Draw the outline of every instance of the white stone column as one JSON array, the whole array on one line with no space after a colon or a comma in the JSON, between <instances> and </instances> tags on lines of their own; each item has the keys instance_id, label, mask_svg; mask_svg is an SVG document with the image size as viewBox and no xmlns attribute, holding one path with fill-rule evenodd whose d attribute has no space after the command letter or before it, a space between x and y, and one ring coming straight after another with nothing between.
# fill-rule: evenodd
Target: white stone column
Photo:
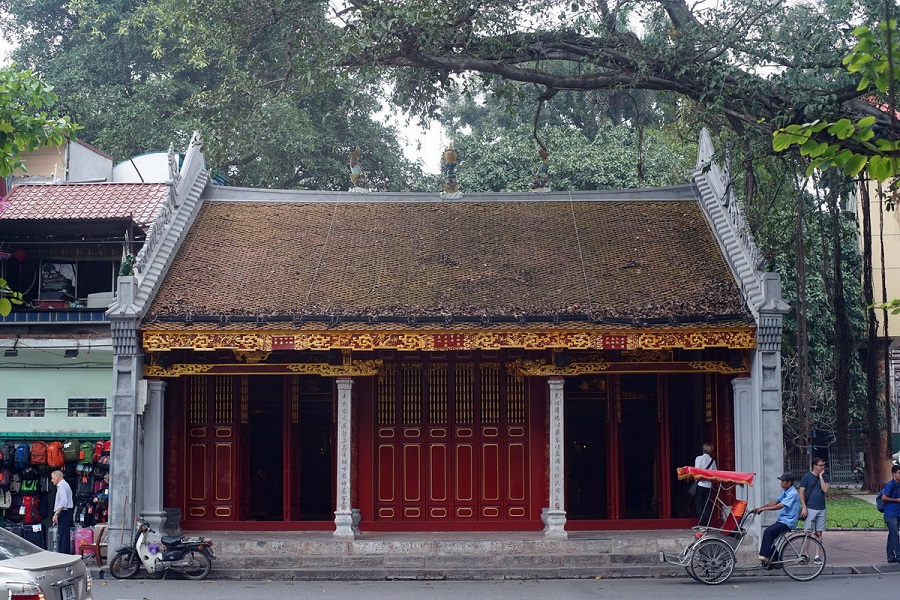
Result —
<instances>
[{"instance_id":1,"label":"white stone column","mask_svg":"<svg viewBox=\"0 0 900 600\"><path fill-rule=\"evenodd\" d=\"M564 378L552 378L548 379L549 393L549 507L543 511L545 523L544 533L546 537L557 538L567 538L566 526L564 466Z\"/></svg>"},{"instance_id":2,"label":"white stone column","mask_svg":"<svg viewBox=\"0 0 900 600\"><path fill-rule=\"evenodd\" d=\"M355 534L351 504L351 476L352 394L353 380L349 378L338 378L337 383L337 470L335 524L334 538L355 539Z\"/></svg>"},{"instance_id":3,"label":"white stone column","mask_svg":"<svg viewBox=\"0 0 900 600\"><path fill-rule=\"evenodd\" d=\"M781 360L781 345L783 322L783 315L789 311L789 306L782 300L779 274L775 273L765 273L762 280L765 302L759 307L757 327L757 349L751 366L752 392L752 406L759 409L759 456L761 461L754 470L763 484L754 486L764 495L760 500L763 504L777 497L782 491L777 477L784 471ZM776 511L766 511L758 521L764 526L774 523L777 517Z\"/></svg>"},{"instance_id":4,"label":"white stone column","mask_svg":"<svg viewBox=\"0 0 900 600\"><path fill-rule=\"evenodd\" d=\"M141 466L138 461L137 441L139 437L139 428L136 404L138 383L142 378L143 358L141 354L137 332L140 317L135 301L137 290L137 277L121 275L118 279L118 291L116 300L106 312L109 318L114 348L109 501L109 534L110 546L126 544L131 538L135 516L140 513L137 494L139 486L138 476Z\"/></svg>"},{"instance_id":5,"label":"white stone column","mask_svg":"<svg viewBox=\"0 0 900 600\"><path fill-rule=\"evenodd\" d=\"M147 381L147 402L144 412L143 425L142 456L140 462L142 466L141 478L142 514L148 521L151 527L161 535L166 522L165 512L163 508L163 483L164 471L163 467L164 429L164 391L167 384L163 381Z\"/></svg>"}]
</instances>

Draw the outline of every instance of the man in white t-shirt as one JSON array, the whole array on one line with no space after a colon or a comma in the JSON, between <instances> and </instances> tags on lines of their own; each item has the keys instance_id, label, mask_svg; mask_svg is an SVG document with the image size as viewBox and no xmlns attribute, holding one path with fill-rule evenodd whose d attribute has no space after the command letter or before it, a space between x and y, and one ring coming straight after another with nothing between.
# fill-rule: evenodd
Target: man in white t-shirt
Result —
<instances>
[{"instance_id":1,"label":"man in white t-shirt","mask_svg":"<svg viewBox=\"0 0 900 600\"><path fill-rule=\"evenodd\" d=\"M694 498L695 510L700 519L698 524L708 526L712 511L712 507L709 501L712 482L700 479L697 483L697 489ZM704 469L717 469L715 461L712 457L713 445L710 443L704 443L702 447L703 453L695 458L695 462L694 467Z\"/></svg>"}]
</instances>

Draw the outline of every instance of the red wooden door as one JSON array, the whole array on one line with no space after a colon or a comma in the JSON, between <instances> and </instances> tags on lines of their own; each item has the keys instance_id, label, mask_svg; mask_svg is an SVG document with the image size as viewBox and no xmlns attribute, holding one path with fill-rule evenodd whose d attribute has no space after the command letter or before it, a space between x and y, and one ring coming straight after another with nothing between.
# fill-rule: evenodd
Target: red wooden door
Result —
<instances>
[{"instance_id":1,"label":"red wooden door","mask_svg":"<svg viewBox=\"0 0 900 600\"><path fill-rule=\"evenodd\" d=\"M186 385L185 418L185 453L186 459L184 485L186 520L229 521L238 520L237 467L237 436L238 386L240 378L221 376L190 377Z\"/></svg>"},{"instance_id":2,"label":"red wooden door","mask_svg":"<svg viewBox=\"0 0 900 600\"><path fill-rule=\"evenodd\" d=\"M375 521L396 523L401 528L427 528L466 529L466 523L519 522L528 519L530 494L528 459L527 395L524 381L509 374L502 363L452 362L387 364L379 377L376 395L375 433Z\"/></svg>"}]
</instances>

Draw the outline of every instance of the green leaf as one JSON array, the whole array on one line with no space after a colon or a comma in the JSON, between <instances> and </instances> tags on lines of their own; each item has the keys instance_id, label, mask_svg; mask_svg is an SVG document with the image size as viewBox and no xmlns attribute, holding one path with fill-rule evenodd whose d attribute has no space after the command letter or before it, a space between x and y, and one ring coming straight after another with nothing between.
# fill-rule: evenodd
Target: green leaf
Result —
<instances>
[{"instance_id":1,"label":"green leaf","mask_svg":"<svg viewBox=\"0 0 900 600\"><path fill-rule=\"evenodd\" d=\"M876 120L875 116L869 116L863 118L858 121L857 125L860 129L870 127L875 124Z\"/></svg>"},{"instance_id":2,"label":"green leaf","mask_svg":"<svg viewBox=\"0 0 900 600\"><path fill-rule=\"evenodd\" d=\"M854 154L849 158L848 158L844 166L845 172L849 175L854 176L861 172L869 160L866 156L859 154Z\"/></svg>"},{"instance_id":3,"label":"green leaf","mask_svg":"<svg viewBox=\"0 0 900 600\"><path fill-rule=\"evenodd\" d=\"M847 118L843 118L829 126L828 131L831 134L835 136L839 139L845 139L851 135L852 135L855 130L854 124Z\"/></svg>"},{"instance_id":4,"label":"green leaf","mask_svg":"<svg viewBox=\"0 0 900 600\"><path fill-rule=\"evenodd\" d=\"M896 176L895 169L896 161L886 157L878 156L872 156L868 162L869 166L868 171L871 177L878 181L885 181L890 178Z\"/></svg>"}]
</instances>

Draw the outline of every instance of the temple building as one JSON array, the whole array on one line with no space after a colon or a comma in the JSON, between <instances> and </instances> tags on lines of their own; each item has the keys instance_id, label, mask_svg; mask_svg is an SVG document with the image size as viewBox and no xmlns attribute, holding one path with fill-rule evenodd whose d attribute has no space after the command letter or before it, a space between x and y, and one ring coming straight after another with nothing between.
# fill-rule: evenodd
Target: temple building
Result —
<instances>
[{"instance_id":1,"label":"temple building","mask_svg":"<svg viewBox=\"0 0 900 600\"><path fill-rule=\"evenodd\" d=\"M777 275L766 272L723 170L713 163L711 139L704 132L693 178L683 186L647 189L470 194L286 191L212 185L197 135L171 180L167 205L149 231L132 276L119 277L117 298L107 313L112 324L115 378L111 512L113 530L127 528L141 514L161 529L168 524L191 530L329 530L342 539L367 531L538 531L562 539L572 530L682 528L692 523L686 482L678 481L675 468L692 463L704 442L714 443L719 468L756 472L761 483L750 491L753 504L773 496L783 467L780 356L782 314L786 312Z\"/></svg>"}]
</instances>

